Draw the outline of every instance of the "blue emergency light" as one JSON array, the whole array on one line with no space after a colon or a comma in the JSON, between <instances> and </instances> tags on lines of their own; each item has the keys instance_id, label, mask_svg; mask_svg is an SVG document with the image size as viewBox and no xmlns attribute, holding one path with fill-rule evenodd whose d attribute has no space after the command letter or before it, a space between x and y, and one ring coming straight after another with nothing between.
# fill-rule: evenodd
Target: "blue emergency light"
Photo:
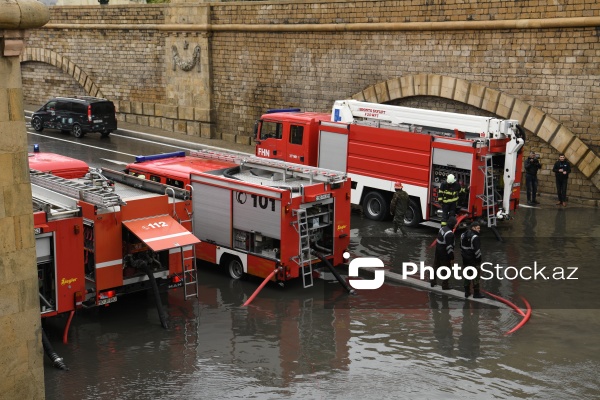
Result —
<instances>
[{"instance_id":1,"label":"blue emergency light","mask_svg":"<svg viewBox=\"0 0 600 400\"><path fill-rule=\"evenodd\" d=\"M177 152L165 153L153 155L143 156L136 156L135 159L135 163L139 163L147 161L151 161L164 159L176 157L185 157L185 151L179 151Z\"/></svg>"},{"instance_id":2,"label":"blue emergency light","mask_svg":"<svg viewBox=\"0 0 600 400\"><path fill-rule=\"evenodd\" d=\"M35 153L39 153L39 144L34 144L33 147L33 152Z\"/></svg>"},{"instance_id":3,"label":"blue emergency light","mask_svg":"<svg viewBox=\"0 0 600 400\"><path fill-rule=\"evenodd\" d=\"M266 114L274 113L287 112L301 112L301 109L299 108L285 108L283 109L268 109L266 112Z\"/></svg>"}]
</instances>

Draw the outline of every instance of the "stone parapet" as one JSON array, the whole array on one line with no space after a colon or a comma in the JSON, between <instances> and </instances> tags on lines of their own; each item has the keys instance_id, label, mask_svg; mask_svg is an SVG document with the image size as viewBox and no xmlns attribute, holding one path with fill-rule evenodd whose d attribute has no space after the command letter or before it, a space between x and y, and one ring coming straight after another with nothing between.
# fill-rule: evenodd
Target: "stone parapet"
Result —
<instances>
[{"instance_id":1,"label":"stone parapet","mask_svg":"<svg viewBox=\"0 0 600 400\"><path fill-rule=\"evenodd\" d=\"M38 293L38 277L36 267L36 247L33 231L33 218L31 204L31 188L27 163L27 141L24 117L21 75L19 60L24 48L25 29L39 28L49 20L49 11L44 5L34 0L5 0L0 3L0 193L0 289L1 296L0 315L0 365L3 375L0 381L0 397L10 399L44 399L43 355L41 341L41 322Z\"/></svg>"}]
</instances>

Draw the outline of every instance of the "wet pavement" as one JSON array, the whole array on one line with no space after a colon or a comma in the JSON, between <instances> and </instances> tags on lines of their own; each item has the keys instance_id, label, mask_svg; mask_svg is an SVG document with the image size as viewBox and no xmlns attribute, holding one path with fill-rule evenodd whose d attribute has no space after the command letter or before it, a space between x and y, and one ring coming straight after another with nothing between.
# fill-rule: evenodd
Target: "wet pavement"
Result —
<instances>
[{"instance_id":1,"label":"wet pavement","mask_svg":"<svg viewBox=\"0 0 600 400\"><path fill-rule=\"evenodd\" d=\"M67 345L61 342L64 320L45 321L45 328L55 349L71 370L67 372L53 368L48 358L44 358L47 399L159 399L258 398L348 399L369 398L395 399L532 398L586 399L599 397L600 332L600 271L596 265L600 250L600 210L574 205L558 209L549 197L543 195L541 208L521 208L512 220L501 226L502 243L490 232L483 231L483 260L500 267L492 270L511 277L515 271L527 271L519 279L495 278L482 281L484 289L524 307L524 297L533 309L531 320L514 334L505 335L523 319L511 309L492 306L388 281L381 289L360 292L352 297L326 273L310 289L302 289L300 281L281 287L269 284L249 306L241 306L259 284L256 280L233 281L215 266L203 265L200 270L200 299L184 301L180 289L162 295L169 317L170 329L162 329L152 296L143 294L121 299L110 306L78 313L73 321ZM385 232L392 223L367 221L358 212L352 216L351 251L353 257L379 257L390 271L402 274L402 262L433 263L433 250L429 247L437 232L430 228L411 228L409 239ZM155 143L130 143L116 136L105 142L90 136L84 141L89 147L71 149L68 135L59 143L51 138L30 135L30 143L43 141L46 151L65 152L102 165L108 160L128 162L134 154L174 150ZM534 278L524 267L547 268ZM451 280L452 286L460 290L462 281Z\"/></svg>"}]
</instances>

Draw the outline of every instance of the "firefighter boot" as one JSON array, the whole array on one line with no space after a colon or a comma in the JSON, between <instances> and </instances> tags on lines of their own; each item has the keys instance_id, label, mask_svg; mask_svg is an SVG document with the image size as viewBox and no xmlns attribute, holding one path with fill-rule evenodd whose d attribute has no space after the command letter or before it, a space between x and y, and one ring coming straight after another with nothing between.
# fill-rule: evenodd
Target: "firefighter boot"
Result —
<instances>
[{"instance_id":1,"label":"firefighter boot","mask_svg":"<svg viewBox=\"0 0 600 400\"><path fill-rule=\"evenodd\" d=\"M449 290L451 289L449 285L449 280L443 280L442 283L442 290Z\"/></svg>"},{"instance_id":2,"label":"firefighter boot","mask_svg":"<svg viewBox=\"0 0 600 400\"><path fill-rule=\"evenodd\" d=\"M470 289L469 287L465 287L464 289L465 293L465 298L468 298L471 294Z\"/></svg>"},{"instance_id":3,"label":"firefighter boot","mask_svg":"<svg viewBox=\"0 0 600 400\"><path fill-rule=\"evenodd\" d=\"M436 279L434 278L435 279L431 279L430 282L430 286L432 287L436 286Z\"/></svg>"},{"instance_id":4,"label":"firefighter boot","mask_svg":"<svg viewBox=\"0 0 600 400\"><path fill-rule=\"evenodd\" d=\"M474 291L473 298L479 298L477 299L485 298L485 296L484 295L480 293L480 289L479 286L475 286L477 287L474 287Z\"/></svg>"}]
</instances>

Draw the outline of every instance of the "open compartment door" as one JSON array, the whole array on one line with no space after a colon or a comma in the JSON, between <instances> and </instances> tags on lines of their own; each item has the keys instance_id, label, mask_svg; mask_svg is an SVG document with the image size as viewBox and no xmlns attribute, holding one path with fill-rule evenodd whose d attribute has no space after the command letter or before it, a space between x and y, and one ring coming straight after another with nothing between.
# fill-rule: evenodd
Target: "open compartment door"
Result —
<instances>
[{"instance_id":1,"label":"open compartment door","mask_svg":"<svg viewBox=\"0 0 600 400\"><path fill-rule=\"evenodd\" d=\"M192 245L201 241L169 215L161 215L140 219L123 221L123 225L137 237L156 252L169 249Z\"/></svg>"}]
</instances>

